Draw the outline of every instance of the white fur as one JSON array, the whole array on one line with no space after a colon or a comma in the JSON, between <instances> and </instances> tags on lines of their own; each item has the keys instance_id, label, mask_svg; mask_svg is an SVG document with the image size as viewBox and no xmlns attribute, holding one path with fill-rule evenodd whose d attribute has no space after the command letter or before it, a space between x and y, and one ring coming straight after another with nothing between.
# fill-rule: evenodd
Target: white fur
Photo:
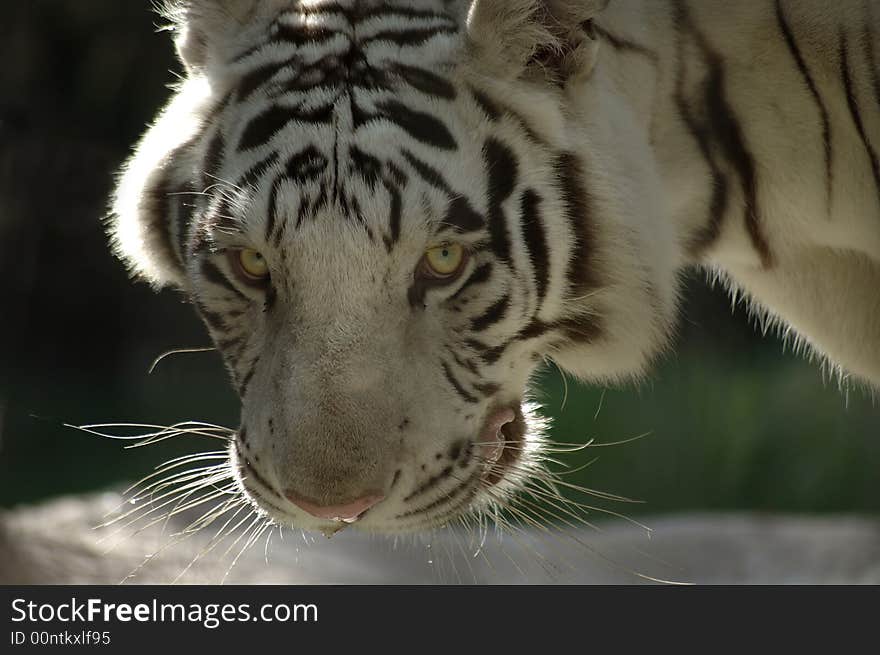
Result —
<instances>
[{"instance_id":1,"label":"white fur","mask_svg":"<svg viewBox=\"0 0 880 655\"><path fill-rule=\"evenodd\" d=\"M138 149L122 178L114 207L116 248L134 269L153 282L183 285L204 311L235 314L214 337L244 344L226 358L235 381L252 380L243 397L243 423L263 464L259 493L280 496L289 488L329 504L388 487L393 473L401 489L370 513L368 528L397 531L418 526L396 518L406 507L403 496L437 472L427 465L461 435L477 435L495 406L520 402L536 361L548 357L581 379L612 381L642 376L672 339L681 271L701 266L750 296L756 307L862 381L880 383L880 202L866 149L854 125L840 76L839 29L849 38L851 75L869 143L880 149L880 117L863 35L880 27L859 3L783 2L785 14L828 111L833 143L833 196L825 194L824 153L817 107L780 32L773 0L746 2L476 0L471 2L366 2L359 7L415 7L451 17L387 15L359 21L321 11L333 3L272 0L185 0L170 6L189 79ZM404 88L392 92L359 88L349 100L371 115L389 98L440 120L457 146L454 150L427 145L387 119L353 131L347 101L335 104L333 125L294 120L281 126L264 145L223 158L217 180L228 200L237 230L217 230L198 216L175 237L207 234L212 249L257 248L268 260L278 298L273 311L258 312L264 297L252 288L237 294L212 283L201 267L204 256L232 279L226 260L216 255L177 252L186 268L154 247L159 220L142 201L166 171L174 182L196 174L209 137L220 133L232 147L271 103L290 108L319 108L335 91L320 87L293 90L269 100L261 89L205 118L245 75L263 66L294 61L265 83L280 86L315 62L346 58L352 43L364 42L359 54L375 70L418 65L446 78L458 91L453 101ZM406 300L415 268L450 204L448 193L423 180L403 153L436 168L447 186L483 215L491 209L485 144L500 142L516 161L516 189L504 202L510 266L497 262L489 281L449 312L455 286L430 289L419 308ZM356 175L333 181L359 200L361 216L356 224L336 205L325 208L275 245L266 241L267 202L286 162L309 144L344 158L352 145L407 170L400 239L392 250L366 236L387 234L391 199L383 188L371 189ZM496 383L498 392L465 404L439 366L450 358L443 345L454 342L462 359L481 357L459 337L503 296L509 309L479 337L488 347L503 347L502 357L485 360L478 372L456 364L460 384ZM542 227L550 249L546 297L540 306L519 201L529 188L540 195ZM583 226L569 224L557 166L563 153L574 153L582 170ZM292 225L301 204L319 193L319 181L296 184L287 179L274 190L281 221ZM444 26L458 25L420 44L369 39L381 31ZM729 187L717 237L694 245L710 220L714 185L719 179ZM270 39L278 28L325 27L334 37L297 45ZM747 185L739 147L755 170L758 238L746 222ZM502 499L523 483L521 469L471 503L475 506ZM708 130L708 156L694 127L726 115L737 130ZM458 238L477 251L462 280L484 259L485 231ZM592 285L578 291L568 269L581 260L588 262ZM274 153L279 157L246 186L233 188L232 182ZM291 506L275 518L307 527L321 527ZM493 119L468 90L476 89L505 110ZM593 336L561 331L563 325L592 326ZM521 331L536 324L556 327L523 339ZM200 130L205 133L182 156L173 153Z\"/></svg>"}]
</instances>

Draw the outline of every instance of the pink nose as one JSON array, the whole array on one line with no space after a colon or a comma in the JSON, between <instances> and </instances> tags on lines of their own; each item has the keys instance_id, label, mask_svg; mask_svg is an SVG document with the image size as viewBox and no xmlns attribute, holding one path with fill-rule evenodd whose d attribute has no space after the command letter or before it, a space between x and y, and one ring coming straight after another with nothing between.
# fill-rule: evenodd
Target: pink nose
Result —
<instances>
[{"instance_id":1,"label":"pink nose","mask_svg":"<svg viewBox=\"0 0 880 655\"><path fill-rule=\"evenodd\" d=\"M343 521L349 523L355 522L364 512L384 499L384 495L378 494L367 495L350 503L338 505L321 506L299 496L294 492L289 491L284 494L291 502L316 518Z\"/></svg>"}]
</instances>

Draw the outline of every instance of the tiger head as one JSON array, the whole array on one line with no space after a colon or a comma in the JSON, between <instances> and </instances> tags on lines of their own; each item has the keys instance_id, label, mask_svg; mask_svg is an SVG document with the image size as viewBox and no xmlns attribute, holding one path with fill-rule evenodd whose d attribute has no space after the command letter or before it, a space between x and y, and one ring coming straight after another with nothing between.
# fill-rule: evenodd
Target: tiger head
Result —
<instances>
[{"instance_id":1,"label":"tiger head","mask_svg":"<svg viewBox=\"0 0 880 655\"><path fill-rule=\"evenodd\" d=\"M421 530L508 498L538 466L541 436L537 419L524 404L529 377L545 359L583 379L614 380L638 374L665 342L674 310L672 248L658 227L657 182L642 125L614 97L614 79L604 73L592 23L606 3L598 0L564 1L508 0L376 2L367 0L181 0L168 4L186 77L123 171L114 202L111 230L116 251L142 279L183 289L205 322L241 397L241 425L230 453L241 486L253 502L280 523L324 531L344 522L381 533Z\"/></svg>"}]
</instances>

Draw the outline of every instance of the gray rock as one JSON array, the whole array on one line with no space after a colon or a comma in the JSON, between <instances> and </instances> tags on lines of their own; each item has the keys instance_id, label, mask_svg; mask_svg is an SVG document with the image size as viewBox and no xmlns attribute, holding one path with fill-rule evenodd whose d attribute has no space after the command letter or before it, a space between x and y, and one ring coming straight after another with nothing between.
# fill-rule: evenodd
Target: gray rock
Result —
<instances>
[{"instance_id":1,"label":"gray rock","mask_svg":"<svg viewBox=\"0 0 880 655\"><path fill-rule=\"evenodd\" d=\"M265 534L231 566L246 539L229 548L233 537L206 553L215 529L202 531L181 541L173 536L193 519L182 515L166 525L156 525L136 535L97 527L121 503L119 495L109 494L71 497L0 514L0 584L40 584L193 583L280 584L501 584L542 583L626 584L648 582L650 578L679 582L723 584L759 583L880 583L880 520L850 517L815 518L748 514L728 515L713 514L660 517L647 520L653 534L624 522L602 522L599 530L532 530L499 535L490 530L481 548L477 535L443 529L431 535L394 539L345 531L330 540L285 529L282 539L276 529L267 550Z\"/></svg>"}]
</instances>

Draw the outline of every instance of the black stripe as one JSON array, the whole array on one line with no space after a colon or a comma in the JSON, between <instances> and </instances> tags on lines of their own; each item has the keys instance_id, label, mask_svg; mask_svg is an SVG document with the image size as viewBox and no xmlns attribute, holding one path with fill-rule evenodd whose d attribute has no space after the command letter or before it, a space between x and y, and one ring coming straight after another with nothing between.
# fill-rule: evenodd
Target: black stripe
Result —
<instances>
[{"instance_id":1,"label":"black stripe","mask_svg":"<svg viewBox=\"0 0 880 655\"><path fill-rule=\"evenodd\" d=\"M403 498L403 502L408 502L422 495L450 476L453 472L453 467L449 466L436 475L430 478L410 494Z\"/></svg>"},{"instance_id":2,"label":"black stripe","mask_svg":"<svg viewBox=\"0 0 880 655\"><path fill-rule=\"evenodd\" d=\"M278 158L277 152L273 152L255 164L242 175L237 182L238 188L243 189L249 187L253 188L257 186L257 181L277 162Z\"/></svg>"},{"instance_id":3,"label":"black stripe","mask_svg":"<svg viewBox=\"0 0 880 655\"><path fill-rule=\"evenodd\" d=\"M757 180L754 161L745 144L743 132L725 96L725 72L722 58L711 48L703 34L697 30L686 4L681 0L676 1L676 27L678 31L678 47L679 69L676 94L676 100L682 117L697 140L703 155L709 165L713 180L710 221L692 240L691 250L696 255L711 244L719 235L721 222L728 205L727 182L713 156L710 143L713 138L726 157L736 169L742 186L746 230L764 268L772 266L774 258L762 233L757 204ZM702 124L693 116L684 94L684 76L685 64L682 30L687 29L701 53L708 71L708 77L704 85L704 100L707 112L706 124Z\"/></svg>"},{"instance_id":4,"label":"black stripe","mask_svg":"<svg viewBox=\"0 0 880 655\"><path fill-rule=\"evenodd\" d=\"M798 45L796 39L785 15L781 0L775 0L777 21L790 53L794 59L808 89L817 107L822 127L822 136L824 145L826 200L827 205L826 210L829 216L831 211L833 187L833 157L830 120L828 112L814 79L811 74Z\"/></svg>"},{"instance_id":5,"label":"black stripe","mask_svg":"<svg viewBox=\"0 0 880 655\"><path fill-rule=\"evenodd\" d=\"M311 145L291 156L285 166L285 172L277 177L273 183L269 196L265 236L267 241L272 239L276 244L280 243L287 222L282 223L281 228L276 233L277 217L277 197L282 185L288 180L301 185L307 181L319 179L325 173L329 162L325 156L315 146ZM306 203L302 198L300 208L300 215L304 211L303 208ZM297 227L301 221L302 215L297 221Z\"/></svg>"},{"instance_id":6,"label":"black stripe","mask_svg":"<svg viewBox=\"0 0 880 655\"><path fill-rule=\"evenodd\" d=\"M471 349L478 352L484 352L490 349L489 346L475 339L466 339L464 342L465 345Z\"/></svg>"},{"instance_id":7,"label":"black stripe","mask_svg":"<svg viewBox=\"0 0 880 655\"><path fill-rule=\"evenodd\" d=\"M262 49L271 45L273 43L270 41L259 43L238 54L233 58L232 63L236 64L240 63L249 57Z\"/></svg>"},{"instance_id":8,"label":"black stripe","mask_svg":"<svg viewBox=\"0 0 880 655\"><path fill-rule=\"evenodd\" d=\"M458 395L464 400L469 403L475 403L479 402L479 399L467 392L453 375L447 363L445 361L441 363L443 371L446 378L453 387Z\"/></svg>"},{"instance_id":9,"label":"black stripe","mask_svg":"<svg viewBox=\"0 0 880 655\"><path fill-rule=\"evenodd\" d=\"M271 188L267 205L267 217L265 233L265 241L273 240L276 245L280 242L281 234L283 230L279 230L277 234L275 230L277 222L278 207L277 197L286 178L283 174L276 177Z\"/></svg>"},{"instance_id":10,"label":"black stripe","mask_svg":"<svg viewBox=\"0 0 880 655\"><path fill-rule=\"evenodd\" d=\"M276 105L272 105L254 118L247 125L238 144L239 152L263 145L273 138L278 132L285 128L292 119L290 109Z\"/></svg>"},{"instance_id":11,"label":"black stripe","mask_svg":"<svg viewBox=\"0 0 880 655\"><path fill-rule=\"evenodd\" d=\"M488 382L490 383L478 383L473 385L475 390L485 397L489 397L493 396L499 392L501 388L499 384Z\"/></svg>"},{"instance_id":12,"label":"black stripe","mask_svg":"<svg viewBox=\"0 0 880 655\"><path fill-rule=\"evenodd\" d=\"M285 61L279 62L274 62L257 68L244 75L241 79L236 90L237 101L240 102L246 101L254 92L269 82L280 70L297 62L298 58L292 58Z\"/></svg>"},{"instance_id":13,"label":"black stripe","mask_svg":"<svg viewBox=\"0 0 880 655\"><path fill-rule=\"evenodd\" d=\"M251 381L256 371L256 368L260 360L260 356L258 354L250 365L248 372L243 377L238 389L238 396L243 399L246 394Z\"/></svg>"},{"instance_id":14,"label":"black stripe","mask_svg":"<svg viewBox=\"0 0 880 655\"><path fill-rule=\"evenodd\" d=\"M231 335L224 338L217 338L216 343L223 355L228 357L231 350L238 354L247 346L247 335L243 334L239 334L235 335Z\"/></svg>"},{"instance_id":15,"label":"black stripe","mask_svg":"<svg viewBox=\"0 0 880 655\"><path fill-rule=\"evenodd\" d=\"M312 144L301 151L291 156L286 165L286 176L290 179L298 183L304 183L308 181L318 179L326 172L329 162L326 156Z\"/></svg>"},{"instance_id":16,"label":"black stripe","mask_svg":"<svg viewBox=\"0 0 880 655\"><path fill-rule=\"evenodd\" d=\"M193 225L192 234L187 242L178 244L180 248L184 249L189 257L202 256L210 256L216 253L216 246L210 233L206 225L203 224Z\"/></svg>"},{"instance_id":17,"label":"black stripe","mask_svg":"<svg viewBox=\"0 0 880 655\"><path fill-rule=\"evenodd\" d=\"M205 189L218 181L218 177L222 164L223 155L225 150L225 139L219 125L206 147L204 156L202 162L202 178Z\"/></svg>"},{"instance_id":18,"label":"black stripe","mask_svg":"<svg viewBox=\"0 0 880 655\"><path fill-rule=\"evenodd\" d=\"M248 344L247 335L242 334L223 339L217 339L215 342L224 359L228 364L230 368L241 358Z\"/></svg>"},{"instance_id":19,"label":"black stripe","mask_svg":"<svg viewBox=\"0 0 880 655\"><path fill-rule=\"evenodd\" d=\"M600 286L595 263L595 229L590 195L585 184L581 160L572 153L559 153L554 166L559 188L565 207L565 212L571 232L574 237L567 273L570 297L579 298L594 290Z\"/></svg>"},{"instance_id":20,"label":"black stripe","mask_svg":"<svg viewBox=\"0 0 880 655\"><path fill-rule=\"evenodd\" d=\"M722 222L727 210L729 202L727 180L720 169L711 152L710 139L706 125L698 121L688 102L685 93L686 62L683 26L689 20L686 7L678 0L675 7L676 13L675 19L677 47L677 65L675 99L680 116L697 143L699 149L709 169L711 180L711 190L709 222L690 238L687 248L693 257L699 257L719 236Z\"/></svg>"},{"instance_id":21,"label":"black stripe","mask_svg":"<svg viewBox=\"0 0 880 655\"><path fill-rule=\"evenodd\" d=\"M267 92L268 97L275 99L291 93L305 92L336 91L346 82L353 86L361 87L365 85L363 80L343 67L330 52L326 57L309 66L304 66L296 70L295 76L284 82L271 85ZM374 80L369 80L370 84L375 84Z\"/></svg>"},{"instance_id":22,"label":"black stripe","mask_svg":"<svg viewBox=\"0 0 880 655\"><path fill-rule=\"evenodd\" d=\"M713 132L727 158L737 170L741 183L744 199L746 229L764 267L769 268L773 263L773 257L761 230L757 196L757 179L754 160L746 146L742 129L725 97L725 76L721 58L712 53L709 59L711 72L706 91L709 117L713 124Z\"/></svg>"},{"instance_id":23,"label":"black stripe","mask_svg":"<svg viewBox=\"0 0 880 655\"><path fill-rule=\"evenodd\" d=\"M501 204L511 196L517 183L518 173L518 165L512 152L498 140L490 137L484 146L483 153L488 176L489 214L488 219L491 242L490 248L499 260L506 263L510 263L510 239L505 217Z\"/></svg>"},{"instance_id":24,"label":"black stripe","mask_svg":"<svg viewBox=\"0 0 880 655\"><path fill-rule=\"evenodd\" d=\"M500 120L504 117L507 117L515 122L531 142L542 147L547 147L547 143L521 114L509 107L491 98L482 91L471 88L470 91L476 103L487 116L491 120L496 122Z\"/></svg>"},{"instance_id":25,"label":"black stripe","mask_svg":"<svg viewBox=\"0 0 880 655\"><path fill-rule=\"evenodd\" d=\"M382 164L379 159L363 151L356 146L352 146L349 152L349 156L352 166L352 171L359 174L371 189L373 189L380 177L382 170Z\"/></svg>"},{"instance_id":26,"label":"black stripe","mask_svg":"<svg viewBox=\"0 0 880 655\"><path fill-rule=\"evenodd\" d=\"M402 214L403 209L402 204L402 197L398 188L393 183L386 183L386 188L390 197L389 220L389 227L390 233L385 245L389 253L393 246L399 239L401 230Z\"/></svg>"},{"instance_id":27,"label":"black stripe","mask_svg":"<svg viewBox=\"0 0 880 655\"><path fill-rule=\"evenodd\" d=\"M873 148L867 136L860 110L858 97L854 88L850 68L847 41L845 32L841 29L839 37L840 71L843 82L850 114L857 130L871 165L875 185L880 199L880 164L877 153Z\"/></svg>"},{"instance_id":28,"label":"black stripe","mask_svg":"<svg viewBox=\"0 0 880 655\"><path fill-rule=\"evenodd\" d=\"M365 46L371 43L379 41L384 41L392 43L399 46L411 46L422 45L434 37L441 35L455 34L459 30L450 26L444 26L433 28L416 28L396 30L384 30L364 39L362 43Z\"/></svg>"},{"instance_id":29,"label":"black stripe","mask_svg":"<svg viewBox=\"0 0 880 655\"><path fill-rule=\"evenodd\" d=\"M172 187L170 178L166 176L155 191L165 197L163 202L156 209L160 214L166 230L162 232L162 241L163 245L167 244L173 259L185 266L185 261L190 250L190 236L194 229L194 217L197 197L196 190L192 185L188 184L178 187ZM166 175L171 176L171 166Z\"/></svg>"},{"instance_id":30,"label":"black stripe","mask_svg":"<svg viewBox=\"0 0 880 655\"><path fill-rule=\"evenodd\" d=\"M205 258L200 261L200 271L204 279L210 283L223 288L231 294L244 301L250 301L247 297L233 285L230 281L210 259Z\"/></svg>"},{"instance_id":31,"label":"black stripe","mask_svg":"<svg viewBox=\"0 0 880 655\"><path fill-rule=\"evenodd\" d=\"M437 189L444 192L452 198L456 195L449 186L441 173L437 170L419 159L406 150L402 150L402 155L413 168L418 175L426 182Z\"/></svg>"},{"instance_id":32,"label":"black stripe","mask_svg":"<svg viewBox=\"0 0 880 655\"><path fill-rule=\"evenodd\" d=\"M470 90L476 103L487 116L489 118L493 121L497 121L502 117L502 112L492 99L482 91L472 88Z\"/></svg>"},{"instance_id":33,"label":"black stripe","mask_svg":"<svg viewBox=\"0 0 880 655\"><path fill-rule=\"evenodd\" d=\"M353 216L357 221L365 230L370 240L371 241L375 241L375 236L364 215L358 198L353 194L351 197L351 204L352 212L349 216Z\"/></svg>"},{"instance_id":34,"label":"black stripe","mask_svg":"<svg viewBox=\"0 0 880 655\"><path fill-rule=\"evenodd\" d=\"M303 221L311 212L311 200L303 194L300 194L300 202L295 223L295 229L298 229Z\"/></svg>"},{"instance_id":35,"label":"black stripe","mask_svg":"<svg viewBox=\"0 0 880 655\"><path fill-rule=\"evenodd\" d=\"M651 49L632 40L613 34L593 21L592 23L594 31L611 45L614 49L642 56L650 60L653 65L657 66L659 63L659 56Z\"/></svg>"},{"instance_id":36,"label":"black stripe","mask_svg":"<svg viewBox=\"0 0 880 655\"><path fill-rule=\"evenodd\" d=\"M263 311L268 312L272 311L277 301L277 292L276 287L270 283L265 286L265 299Z\"/></svg>"},{"instance_id":37,"label":"black stripe","mask_svg":"<svg viewBox=\"0 0 880 655\"><path fill-rule=\"evenodd\" d=\"M472 478L449 491L440 494L438 498L427 504L410 511L400 514L394 517L395 521L427 513L440 507L447 506L454 502L456 498L464 492L476 491L476 482ZM448 515L459 513L461 506L466 503L459 503L455 505L455 511ZM443 472L448 478L452 473L453 467L449 466ZM435 518L431 521L435 525L443 524L442 519ZM464 496L464 501L469 501L469 494ZM479 481L479 476L473 476Z\"/></svg>"},{"instance_id":38,"label":"black stripe","mask_svg":"<svg viewBox=\"0 0 880 655\"><path fill-rule=\"evenodd\" d=\"M548 332L553 330L556 328L556 324L552 323L547 323L537 319L534 319L526 326L519 331L516 336L516 341L525 341L541 337Z\"/></svg>"},{"instance_id":39,"label":"black stripe","mask_svg":"<svg viewBox=\"0 0 880 655\"><path fill-rule=\"evenodd\" d=\"M569 339L581 343L591 343L602 335L602 326L600 318L596 315L584 314L579 316L550 322L546 322L535 319L517 333L514 341L525 341L542 337L551 332L561 332Z\"/></svg>"},{"instance_id":40,"label":"black stripe","mask_svg":"<svg viewBox=\"0 0 880 655\"><path fill-rule=\"evenodd\" d=\"M411 19L450 20L449 15L431 10L426 10L403 6L394 6L392 7L379 5L369 9L364 9L358 12L357 19L361 21L379 17L384 18L390 18L401 17Z\"/></svg>"},{"instance_id":41,"label":"black stripe","mask_svg":"<svg viewBox=\"0 0 880 655\"><path fill-rule=\"evenodd\" d=\"M469 359L463 360L457 353L455 348L447 346L446 350L452 357L458 366L467 370L475 375L479 375L479 371L474 363Z\"/></svg>"},{"instance_id":42,"label":"black stripe","mask_svg":"<svg viewBox=\"0 0 880 655\"><path fill-rule=\"evenodd\" d=\"M486 364L495 364L501 357L509 345L509 342L488 349L482 353L481 358Z\"/></svg>"},{"instance_id":43,"label":"black stripe","mask_svg":"<svg viewBox=\"0 0 880 655\"><path fill-rule=\"evenodd\" d=\"M477 231L481 229L485 226L485 218L472 207L466 198L459 196L451 200L449 204L440 229L450 228L459 233L467 233Z\"/></svg>"},{"instance_id":44,"label":"black stripe","mask_svg":"<svg viewBox=\"0 0 880 655\"><path fill-rule=\"evenodd\" d=\"M539 307L545 298L549 280L549 253L540 211L541 198L534 190L528 189L521 196L521 220L523 235L534 273L537 289Z\"/></svg>"},{"instance_id":45,"label":"black stripe","mask_svg":"<svg viewBox=\"0 0 880 655\"><path fill-rule=\"evenodd\" d=\"M224 316L220 313L209 310L205 305L197 301L194 302L194 303L198 311L210 329L218 332L227 330L226 322Z\"/></svg>"},{"instance_id":46,"label":"black stripe","mask_svg":"<svg viewBox=\"0 0 880 655\"><path fill-rule=\"evenodd\" d=\"M450 492L444 494L442 499L446 504L447 509L441 514L430 516L426 519L409 525L404 524L399 526L401 531L418 532L444 525L470 505L480 490L482 477L476 472L469 480ZM399 516L410 516L424 513L424 508L419 509ZM436 506L436 502L431 504L432 508ZM456 502L454 499L460 496Z\"/></svg>"},{"instance_id":47,"label":"black stripe","mask_svg":"<svg viewBox=\"0 0 880 655\"><path fill-rule=\"evenodd\" d=\"M511 300L509 295L505 295L490 306L484 314L472 320L470 328L472 332L480 332L485 330L504 319L509 308Z\"/></svg>"},{"instance_id":48,"label":"black stripe","mask_svg":"<svg viewBox=\"0 0 880 655\"><path fill-rule=\"evenodd\" d=\"M872 26L878 25L874 22L873 10L873 6L870 2L866 4L868 16L863 36L863 42L865 51L865 55L871 75L873 89L876 102L880 105L880 66L878 63L875 52L875 42L880 39L880 35L873 33Z\"/></svg>"},{"instance_id":49,"label":"black stripe","mask_svg":"<svg viewBox=\"0 0 880 655\"><path fill-rule=\"evenodd\" d=\"M472 286L484 283L491 277L492 267L491 262L487 262L475 268L473 272L464 283L448 300L453 300L461 296L465 290Z\"/></svg>"},{"instance_id":50,"label":"black stripe","mask_svg":"<svg viewBox=\"0 0 880 655\"><path fill-rule=\"evenodd\" d=\"M398 125L413 138L430 146L445 150L457 150L457 145L452 135L441 121L430 114L413 110L398 101L390 99L376 105L382 112L382 116Z\"/></svg>"},{"instance_id":51,"label":"black stripe","mask_svg":"<svg viewBox=\"0 0 880 655\"><path fill-rule=\"evenodd\" d=\"M152 184L145 189L144 211L153 229L149 230L152 244L165 251L165 259L174 264L178 264L181 271L185 264L189 234L197 196L194 192L201 191L194 188L194 180L175 181L174 177L179 160L185 158L185 153L203 138L205 128L193 137L173 150L165 156L160 167L161 173Z\"/></svg>"},{"instance_id":52,"label":"black stripe","mask_svg":"<svg viewBox=\"0 0 880 655\"><path fill-rule=\"evenodd\" d=\"M295 108L273 105L252 119L245 128L238 145L239 152L255 148L266 144L290 123L296 121L304 123L320 123L329 124L332 120L333 105L329 104L312 110L302 110Z\"/></svg>"},{"instance_id":53,"label":"black stripe","mask_svg":"<svg viewBox=\"0 0 880 655\"><path fill-rule=\"evenodd\" d=\"M313 215L322 210L325 209L328 203L328 195L326 187L322 185L319 190L311 209Z\"/></svg>"},{"instance_id":54,"label":"black stripe","mask_svg":"<svg viewBox=\"0 0 880 655\"><path fill-rule=\"evenodd\" d=\"M408 181L407 175L398 167L392 162L388 162L387 165L388 174L399 188L404 188Z\"/></svg>"},{"instance_id":55,"label":"black stripe","mask_svg":"<svg viewBox=\"0 0 880 655\"><path fill-rule=\"evenodd\" d=\"M279 41L293 44L299 47L310 45L323 45L340 35L340 32L322 27L294 25L276 22L274 37Z\"/></svg>"},{"instance_id":56,"label":"black stripe","mask_svg":"<svg viewBox=\"0 0 880 655\"><path fill-rule=\"evenodd\" d=\"M465 339L464 344L470 348L480 353L480 359L487 364L493 364L498 361L511 342L504 343L497 346L491 347L475 339Z\"/></svg>"},{"instance_id":57,"label":"black stripe","mask_svg":"<svg viewBox=\"0 0 880 655\"><path fill-rule=\"evenodd\" d=\"M455 87L446 79L434 73L419 67L400 64L395 64L392 70L408 84L412 87L423 93L431 96L450 100L454 100L457 95Z\"/></svg>"},{"instance_id":58,"label":"black stripe","mask_svg":"<svg viewBox=\"0 0 880 655\"><path fill-rule=\"evenodd\" d=\"M243 229L242 223L235 215L235 211L229 198L225 195L220 198L219 202L215 202L193 233L189 245L190 252L211 252L212 232L216 229L230 233L241 233Z\"/></svg>"}]
</instances>

